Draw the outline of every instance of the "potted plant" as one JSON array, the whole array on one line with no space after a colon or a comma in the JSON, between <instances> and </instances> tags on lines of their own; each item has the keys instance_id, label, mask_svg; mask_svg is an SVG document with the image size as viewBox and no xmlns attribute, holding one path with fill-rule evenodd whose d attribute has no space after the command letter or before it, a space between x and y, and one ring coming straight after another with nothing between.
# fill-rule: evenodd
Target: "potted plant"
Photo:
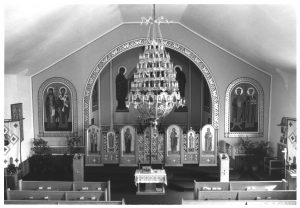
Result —
<instances>
[{"instance_id":1,"label":"potted plant","mask_svg":"<svg viewBox=\"0 0 300 208\"><path fill-rule=\"evenodd\" d=\"M30 163L31 169L36 177L42 177L42 178L48 175L51 175L52 168L51 163L52 158L51 155L51 149L48 145L48 142L44 140L41 138L37 139L34 139L33 143L33 147L31 149L34 153L33 157L31 157Z\"/></svg>"},{"instance_id":2,"label":"potted plant","mask_svg":"<svg viewBox=\"0 0 300 208\"><path fill-rule=\"evenodd\" d=\"M18 170L14 163L13 165L12 163L8 165L6 169L6 173L5 176L6 180L6 184L5 185L12 190L16 189L18 184Z\"/></svg>"},{"instance_id":3,"label":"potted plant","mask_svg":"<svg viewBox=\"0 0 300 208\"><path fill-rule=\"evenodd\" d=\"M69 153L73 156L76 154L80 153L80 148L79 146L81 138L82 137L76 136L72 137L68 137L67 141L68 149Z\"/></svg>"},{"instance_id":4,"label":"potted plant","mask_svg":"<svg viewBox=\"0 0 300 208\"><path fill-rule=\"evenodd\" d=\"M245 154L249 154L246 161L247 165L251 166L253 172L255 172L259 169L263 167L263 164L264 158L273 154L273 150L271 147L269 142L261 141L254 141L256 142L251 141L247 138L246 140L242 140L242 144L245 150Z\"/></svg>"},{"instance_id":5,"label":"potted plant","mask_svg":"<svg viewBox=\"0 0 300 208\"><path fill-rule=\"evenodd\" d=\"M257 141L253 143L253 145L252 154L254 155L253 159L254 158L253 166L257 166L256 170L257 169L259 169L263 168L264 158L272 155L273 154L273 150L269 142L261 141Z\"/></svg>"}]
</instances>

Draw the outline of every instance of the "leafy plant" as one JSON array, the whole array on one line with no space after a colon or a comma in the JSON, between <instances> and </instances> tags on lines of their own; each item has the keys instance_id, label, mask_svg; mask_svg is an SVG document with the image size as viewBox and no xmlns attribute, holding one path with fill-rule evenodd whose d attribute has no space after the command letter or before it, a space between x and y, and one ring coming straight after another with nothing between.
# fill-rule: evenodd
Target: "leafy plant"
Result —
<instances>
[{"instance_id":1,"label":"leafy plant","mask_svg":"<svg viewBox=\"0 0 300 208\"><path fill-rule=\"evenodd\" d=\"M50 155L51 153L51 149L48 145L48 142L44 140L41 138L39 139L34 139L33 144L34 145L31 149L35 154L40 155Z\"/></svg>"},{"instance_id":2,"label":"leafy plant","mask_svg":"<svg viewBox=\"0 0 300 208\"><path fill-rule=\"evenodd\" d=\"M17 168L16 168L15 164L9 164L7 167L7 174L9 175L13 175L17 172Z\"/></svg>"},{"instance_id":3,"label":"leafy plant","mask_svg":"<svg viewBox=\"0 0 300 208\"><path fill-rule=\"evenodd\" d=\"M241 145L242 145L244 149L246 154L250 154L251 155L248 159L247 163L251 165L253 165L262 166L263 164L264 157L270 156L273 154L273 150L269 142L263 141L257 141L253 142L247 138L244 140L243 138L241 141Z\"/></svg>"},{"instance_id":4,"label":"leafy plant","mask_svg":"<svg viewBox=\"0 0 300 208\"><path fill-rule=\"evenodd\" d=\"M73 137L68 137L67 146L68 144L68 149L71 155L76 155L74 154L80 153L80 149L79 145L80 143L81 137L75 136Z\"/></svg>"}]
</instances>

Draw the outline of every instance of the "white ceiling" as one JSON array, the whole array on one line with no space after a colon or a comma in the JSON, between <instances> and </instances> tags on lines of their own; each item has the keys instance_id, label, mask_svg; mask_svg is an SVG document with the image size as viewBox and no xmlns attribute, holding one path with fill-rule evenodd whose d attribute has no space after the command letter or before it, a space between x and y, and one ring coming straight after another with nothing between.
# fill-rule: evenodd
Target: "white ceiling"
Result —
<instances>
[{"instance_id":1,"label":"white ceiling","mask_svg":"<svg viewBox=\"0 0 300 208\"><path fill-rule=\"evenodd\" d=\"M96 4L50 5L41 3L33 5L27 4L5 5L4 15L5 29L5 74L21 74L32 75L48 66L101 35L112 28L124 22L139 22L142 16L151 16L152 5L100 5ZM218 4L212 5L174 5L156 5L156 16L163 16L170 20L179 22L189 28L230 52L258 67L271 73L279 70L296 71L296 9L291 5L222 5Z\"/></svg>"}]
</instances>

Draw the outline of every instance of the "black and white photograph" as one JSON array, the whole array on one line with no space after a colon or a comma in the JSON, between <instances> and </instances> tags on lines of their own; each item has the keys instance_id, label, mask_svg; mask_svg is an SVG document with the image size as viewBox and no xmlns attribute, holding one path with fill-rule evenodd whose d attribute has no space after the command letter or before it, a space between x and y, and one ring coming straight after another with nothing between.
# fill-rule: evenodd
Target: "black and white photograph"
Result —
<instances>
[{"instance_id":1,"label":"black and white photograph","mask_svg":"<svg viewBox=\"0 0 300 208\"><path fill-rule=\"evenodd\" d=\"M151 1L47 0L3 0L0 21L3 43L2 106L4 126L3 189L3 205L47 205L112 206L181 206L190 205L204 207L280 206L299 207L297 185L297 157L299 153L297 139L297 65L297 29L299 17L296 0L273 1L198 1L194 0L180 1L155 0Z\"/></svg>"}]
</instances>

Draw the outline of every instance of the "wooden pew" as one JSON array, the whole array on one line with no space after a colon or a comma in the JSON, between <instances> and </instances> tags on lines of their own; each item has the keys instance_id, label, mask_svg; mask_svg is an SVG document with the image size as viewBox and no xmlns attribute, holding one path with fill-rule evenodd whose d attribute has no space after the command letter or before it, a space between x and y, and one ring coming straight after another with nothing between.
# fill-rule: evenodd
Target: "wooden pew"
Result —
<instances>
[{"instance_id":1,"label":"wooden pew","mask_svg":"<svg viewBox=\"0 0 300 208\"><path fill-rule=\"evenodd\" d=\"M285 179L282 179L282 181L231 181L230 184L230 190L245 190L249 191L262 190L287 190L288 183L287 182Z\"/></svg>"},{"instance_id":2,"label":"wooden pew","mask_svg":"<svg viewBox=\"0 0 300 208\"><path fill-rule=\"evenodd\" d=\"M80 200L87 201L108 201L107 198L107 191L66 191L68 192L62 191L45 191L25 190L19 191L21 190L12 190L8 189L7 192L7 200L56 200L64 201L62 200L77 201L82 201Z\"/></svg>"},{"instance_id":3,"label":"wooden pew","mask_svg":"<svg viewBox=\"0 0 300 208\"><path fill-rule=\"evenodd\" d=\"M200 200L237 200L238 198L238 192L236 191L200 191L199 190L197 199Z\"/></svg>"},{"instance_id":4,"label":"wooden pew","mask_svg":"<svg viewBox=\"0 0 300 208\"><path fill-rule=\"evenodd\" d=\"M99 205L125 205L125 202L123 198L122 201L69 201L51 200L6 200L5 199L4 204L65 204L80 205L84 204Z\"/></svg>"},{"instance_id":5,"label":"wooden pew","mask_svg":"<svg viewBox=\"0 0 300 208\"><path fill-rule=\"evenodd\" d=\"M110 201L111 199L111 189L110 180L106 181L108 182L74 182L74 185L73 190L76 191L94 191L96 190L101 191L105 191L106 189L107 195L107 201Z\"/></svg>"},{"instance_id":6,"label":"wooden pew","mask_svg":"<svg viewBox=\"0 0 300 208\"><path fill-rule=\"evenodd\" d=\"M71 181L27 181L19 180L19 190L38 190L57 191L72 191L73 189L73 182Z\"/></svg>"},{"instance_id":7,"label":"wooden pew","mask_svg":"<svg viewBox=\"0 0 300 208\"><path fill-rule=\"evenodd\" d=\"M238 200L296 200L296 191L294 190L273 190L271 191L239 191L238 194Z\"/></svg>"},{"instance_id":8,"label":"wooden pew","mask_svg":"<svg viewBox=\"0 0 300 208\"><path fill-rule=\"evenodd\" d=\"M7 189L7 200L65 200L66 198L66 192L64 191L43 191L25 190L27 191L21 190L13 190Z\"/></svg>"},{"instance_id":9,"label":"wooden pew","mask_svg":"<svg viewBox=\"0 0 300 208\"><path fill-rule=\"evenodd\" d=\"M229 182L198 182L194 180L194 199L198 199L198 192L201 191L212 191L210 190L217 191L228 191L230 190L230 186Z\"/></svg>"},{"instance_id":10,"label":"wooden pew","mask_svg":"<svg viewBox=\"0 0 300 208\"><path fill-rule=\"evenodd\" d=\"M218 207L229 206L239 207L237 206L251 205L259 207L263 205L296 205L297 200L212 200L214 201L208 200L186 200L182 199L182 205L200 205L205 207L206 206L214 206Z\"/></svg>"},{"instance_id":11,"label":"wooden pew","mask_svg":"<svg viewBox=\"0 0 300 208\"><path fill-rule=\"evenodd\" d=\"M69 201L104 201L108 201L107 198L107 191L70 191L66 192L66 200Z\"/></svg>"}]
</instances>

